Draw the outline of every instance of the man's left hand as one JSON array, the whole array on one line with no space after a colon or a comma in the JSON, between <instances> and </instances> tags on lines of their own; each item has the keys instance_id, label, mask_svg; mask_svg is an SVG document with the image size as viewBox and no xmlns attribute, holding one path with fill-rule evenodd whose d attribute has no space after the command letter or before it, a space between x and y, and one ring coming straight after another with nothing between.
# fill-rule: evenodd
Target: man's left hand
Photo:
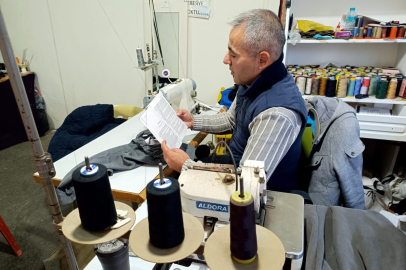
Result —
<instances>
[{"instance_id":1,"label":"man's left hand","mask_svg":"<svg viewBox=\"0 0 406 270\"><path fill-rule=\"evenodd\" d=\"M165 139L161 144L161 150L162 148L164 158L169 167L173 169L178 172L181 172L182 168L183 165L186 160L190 158L184 151L177 148L170 149L167 145Z\"/></svg>"}]
</instances>

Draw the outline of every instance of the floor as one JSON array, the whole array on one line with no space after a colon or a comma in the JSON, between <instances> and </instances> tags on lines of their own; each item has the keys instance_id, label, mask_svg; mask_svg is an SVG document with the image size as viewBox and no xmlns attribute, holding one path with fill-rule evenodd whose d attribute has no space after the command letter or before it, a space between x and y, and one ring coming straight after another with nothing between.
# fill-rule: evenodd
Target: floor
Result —
<instances>
[{"instance_id":1,"label":"floor","mask_svg":"<svg viewBox=\"0 0 406 270\"><path fill-rule=\"evenodd\" d=\"M23 254L18 258L14 255L13 251L0 233L0 269L9 270L14 270L27 269L36 270L45 269L43 261L51 256L60 244L58 236L53 229L52 220L52 216L46 198L44 189L42 185L35 183L32 176L37 170L35 166L31 148L29 142L25 142L2 150L0 150L0 214L4 220L14 237ZM45 150L47 149L54 132L51 131L41 138L42 143ZM71 205L67 205L61 209L66 216L72 209Z\"/></svg>"}]
</instances>

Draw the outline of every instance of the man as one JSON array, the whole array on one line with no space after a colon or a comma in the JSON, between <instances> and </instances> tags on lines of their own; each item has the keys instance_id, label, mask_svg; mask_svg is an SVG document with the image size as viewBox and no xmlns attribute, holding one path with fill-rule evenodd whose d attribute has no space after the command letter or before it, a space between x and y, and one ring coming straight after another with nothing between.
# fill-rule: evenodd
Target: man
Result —
<instances>
[{"instance_id":1,"label":"man","mask_svg":"<svg viewBox=\"0 0 406 270\"><path fill-rule=\"evenodd\" d=\"M210 116L192 116L187 110L178 110L177 114L189 128L200 131L217 134L233 133L230 145L233 155L238 166L243 164L245 160L264 160L267 177L267 188L274 190L289 190L297 188L297 172L301 151L301 139L307 117L307 110L303 99L292 77L287 71L282 62L285 39L282 25L278 17L270 10L256 9L241 14L230 23L232 27L229 37L228 51L223 61L230 69L235 83L238 87L237 95L230 108L226 113ZM180 171L188 157L184 152L178 149L169 149L163 141L162 146L164 157L169 166L175 170Z\"/></svg>"}]
</instances>

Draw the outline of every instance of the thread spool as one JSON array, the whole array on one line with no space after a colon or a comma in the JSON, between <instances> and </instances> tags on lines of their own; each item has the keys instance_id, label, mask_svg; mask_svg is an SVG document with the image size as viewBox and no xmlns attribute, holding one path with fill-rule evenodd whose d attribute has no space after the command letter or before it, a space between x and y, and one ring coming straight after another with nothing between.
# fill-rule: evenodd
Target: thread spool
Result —
<instances>
[{"instance_id":1,"label":"thread spool","mask_svg":"<svg viewBox=\"0 0 406 270\"><path fill-rule=\"evenodd\" d=\"M372 36L372 38L375 38L376 37L377 27L373 27Z\"/></svg>"},{"instance_id":2,"label":"thread spool","mask_svg":"<svg viewBox=\"0 0 406 270\"><path fill-rule=\"evenodd\" d=\"M400 91L403 79L403 77L397 77L396 80L397 78L397 83L396 92L395 96L397 97L400 96Z\"/></svg>"},{"instance_id":3,"label":"thread spool","mask_svg":"<svg viewBox=\"0 0 406 270\"><path fill-rule=\"evenodd\" d=\"M354 27L353 33L353 37L357 37L358 36L359 28L360 27Z\"/></svg>"},{"instance_id":4,"label":"thread spool","mask_svg":"<svg viewBox=\"0 0 406 270\"><path fill-rule=\"evenodd\" d=\"M358 38L363 38L364 36L364 27L360 27L359 29Z\"/></svg>"},{"instance_id":5,"label":"thread spool","mask_svg":"<svg viewBox=\"0 0 406 270\"><path fill-rule=\"evenodd\" d=\"M321 78L320 77L320 81L319 94L321 96L325 96L326 91L327 87L327 84L329 80L329 78L325 77Z\"/></svg>"},{"instance_id":6,"label":"thread spool","mask_svg":"<svg viewBox=\"0 0 406 270\"><path fill-rule=\"evenodd\" d=\"M361 83L362 85L361 77L356 77L355 82L354 92L354 96L358 95L359 93L360 95Z\"/></svg>"},{"instance_id":7,"label":"thread spool","mask_svg":"<svg viewBox=\"0 0 406 270\"><path fill-rule=\"evenodd\" d=\"M387 36L387 30L388 28L387 27L383 27L382 30L381 36L382 38L386 38Z\"/></svg>"},{"instance_id":8,"label":"thread spool","mask_svg":"<svg viewBox=\"0 0 406 270\"><path fill-rule=\"evenodd\" d=\"M389 35L388 39L396 39L397 35L397 30L399 29L395 26L392 26L390 31L390 35Z\"/></svg>"},{"instance_id":9,"label":"thread spool","mask_svg":"<svg viewBox=\"0 0 406 270\"><path fill-rule=\"evenodd\" d=\"M86 166L75 169L72 175L79 214L83 228L90 231L98 231L103 230L115 224L117 220L117 214L111 190L111 188L107 172L107 168L101 164L90 164L86 157Z\"/></svg>"},{"instance_id":10,"label":"thread spool","mask_svg":"<svg viewBox=\"0 0 406 270\"><path fill-rule=\"evenodd\" d=\"M371 77L370 82L370 84L368 93L371 97L372 96L376 94L376 92L378 85L378 78L380 77L373 76L375 77Z\"/></svg>"},{"instance_id":11,"label":"thread spool","mask_svg":"<svg viewBox=\"0 0 406 270\"><path fill-rule=\"evenodd\" d=\"M311 94L313 95L317 95L319 94L320 78L318 77L316 77L313 81Z\"/></svg>"},{"instance_id":12,"label":"thread spool","mask_svg":"<svg viewBox=\"0 0 406 270\"><path fill-rule=\"evenodd\" d=\"M388 82L385 78L381 78L381 80L378 88L376 94L376 98L379 99L385 99L386 97L388 86L389 83Z\"/></svg>"},{"instance_id":13,"label":"thread spool","mask_svg":"<svg viewBox=\"0 0 406 270\"><path fill-rule=\"evenodd\" d=\"M376 31L374 35L375 40L376 39L380 39L382 35L382 28L380 27L376 27Z\"/></svg>"},{"instance_id":14,"label":"thread spool","mask_svg":"<svg viewBox=\"0 0 406 270\"><path fill-rule=\"evenodd\" d=\"M406 90L405 92L406 86L406 77L404 77L402 81L401 90L400 88L399 96L403 98L403 95L404 97Z\"/></svg>"},{"instance_id":15,"label":"thread spool","mask_svg":"<svg viewBox=\"0 0 406 270\"><path fill-rule=\"evenodd\" d=\"M368 27L367 32L366 38L371 38L372 37L373 29L372 27Z\"/></svg>"},{"instance_id":16,"label":"thread spool","mask_svg":"<svg viewBox=\"0 0 406 270\"><path fill-rule=\"evenodd\" d=\"M348 86L347 95L349 97L353 97L354 95L355 82L355 78L351 78Z\"/></svg>"},{"instance_id":17,"label":"thread spool","mask_svg":"<svg viewBox=\"0 0 406 270\"><path fill-rule=\"evenodd\" d=\"M136 50L138 65L140 67L146 66L145 65L145 63L142 51L142 49L138 47Z\"/></svg>"},{"instance_id":18,"label":"thread spool","mask_svg":"<svg viewBox=\"0 0 406 270\"><path fill-rule=\"evenodd\" d=\"M405 91L404 91L402 99L406 99L406 88Z\"/></svg>"},{"instance_id":19,"label":"thread spool","mask_svg":"<svg viewBox=\"0 0 406 270\"><path fill-rule=\"evenodd\" d=\"M334 79L334 77L332 77L328 80L327 85L327 87L325 95L327 97L335 97L336 93L337 80Z\"/></svg>"},{"instance_id":20,"label":"thread spool","mask_svg":"<svg viewBox=\"0 0 406 270\"><path fill-rule=\"evenodd\" d=\"M398 38L404 38L405 34L405 28L406 27L400 26L398 30L397 37Z\"/></svg>"},{"instance_id":21,"label":"thread spool","mask_svg":"<svg viewBox=\"0 0 406 270\"><path fill-rule=\"evenodd\" d=\"M255 259L258 250L257 245L256 227L254 205L253 198L249 192L243 192L244 197L240 197L240 191L235 191L230 198L230 249L233 259L239 263L244 264L251 263Z\"/></svg>"},{"instance_id":22,"label":"thread spool","mask_svg":"<svg viewBox=\"0 0 406 270\"><path fill-rule=\"evenodd\" d=\"M306 86L306 78L304 77L298 77L296 83L298 87L301 94L304 95Z\"/></svg>"},{"instance_id":23,"label":"thread spool","mask_svg":"<svg viewBox=\"0 0 406 270\"><path fill-rule=\"evenodd\" d=\"M361 88L360 93L364 95L367 95L368 93L368 91L370 83L370 78L368 77L364 77Z\"/></svg>"},{"instance_id":24,"label":"thread spool","mask_svg":"<svg viewBox=\"0 0 406 270\"><path fill-rule=\"evenodd\" d=\"M392 79L389 83L388 89L387 91L386 98L390 99L394 99L396 96L397 80L398 79Z\"/></svg>"},{"instance_id":25,"label":"thread spool","mask_svg":"<svg viewBox=\"0 0 406 270\"><path fill-rule=\"evenodd\" d=\"M307 77L306 80L306 84L305 93L306 95L310 95L311 93L312 86L312 82L313 78L311 77Z\"/></svg>"},{"instance_id":26,"label":"thread spool","mask_svg":"<svg viewBox=\"0 0 406 270\"><path fill-rule=\"evenodd\" d=\"M149 229L150 243L157 248L166 249L172 248L183 242L185 235L183 221L181 202L179 183L176 179L170 178L162 178L163 183L161 185L161 179L153 180L149 182L146 188L146 195L148 203L148 217Z\"/></svg>"},{"instance_id":27,"label":"thread spool","mask_svg":"<svg viewBox=\"0 0 406 270\"><path fill-rule=\"evenodd\" d=\"M340 77L337 89L337 97L342 98L346 97L348 84L348 79L344 77Z\"/></svg>"}]
</instances>

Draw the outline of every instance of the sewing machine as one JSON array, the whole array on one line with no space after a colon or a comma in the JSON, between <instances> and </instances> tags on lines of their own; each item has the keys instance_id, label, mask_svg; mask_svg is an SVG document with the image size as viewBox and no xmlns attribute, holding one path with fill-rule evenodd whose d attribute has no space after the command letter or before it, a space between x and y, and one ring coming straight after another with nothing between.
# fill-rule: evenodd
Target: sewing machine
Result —
<instances>
[{"instance_id":1,"label":"sewing machine","mask_svg":"<svg viewBox=\"0 0 406 270\"><path fill-rule=\"evenodd\" d=\"M180 109L185 109L191 112L193 112L197 105L193 99L193 97L196 97L196 83L191 79L186 78L182 79L179 79L172 83L167 85L158 91L162 92L168 101L174 108L175 110ZM144 97L143 104L144 102L143 106L145 109L148 105L159 92L148 91L148 95Z\"/></svg>"},{"instance_id":2,"label":"sewing machine","mask_svg":"<svg viewBox=\"0 0 406 270\"><path fill-rule=\"evenodd\" d=\"M230 197L236 189L235 169L233 165L202 163L187 163L188 170L182 172L179 178L179 183L181 187L182 210L199 218L215 218L227 224L230 217L229 211ZM239 177L243 177L243 189L251 193L254 201L254 209L260 217L261 210L267 201L266 186L266 177L264 169L264 162L247 160L242 167Z\"/></svg>"},{"instance_id":3,"label":"sewing machine","mask_svg":"<svg viewBox=\"0 0 406 270\"><path fill-rule=\"evenodd\" d=\"M303 198L297 195L266 190L266 174L264 168L264 162L247 160L243 164L242 169L237 172L239 178L243 177L244 190L250 192L253 197L257 224L270 230L276 234L281 240L285 247L286 257L292 259L291 269L300 269L303 255L303 239L304 235L303 214L304 209ZM186 164L188 169L180 174L179 180L182 206L183 211L188 213L194 216L200 220L204 228L205 234L204 238L206 239L216 230L229 223L230 213L229 215L230 196L236 189L234 165L202 163L191 162Z\"/></svg>"}]
</instances>

